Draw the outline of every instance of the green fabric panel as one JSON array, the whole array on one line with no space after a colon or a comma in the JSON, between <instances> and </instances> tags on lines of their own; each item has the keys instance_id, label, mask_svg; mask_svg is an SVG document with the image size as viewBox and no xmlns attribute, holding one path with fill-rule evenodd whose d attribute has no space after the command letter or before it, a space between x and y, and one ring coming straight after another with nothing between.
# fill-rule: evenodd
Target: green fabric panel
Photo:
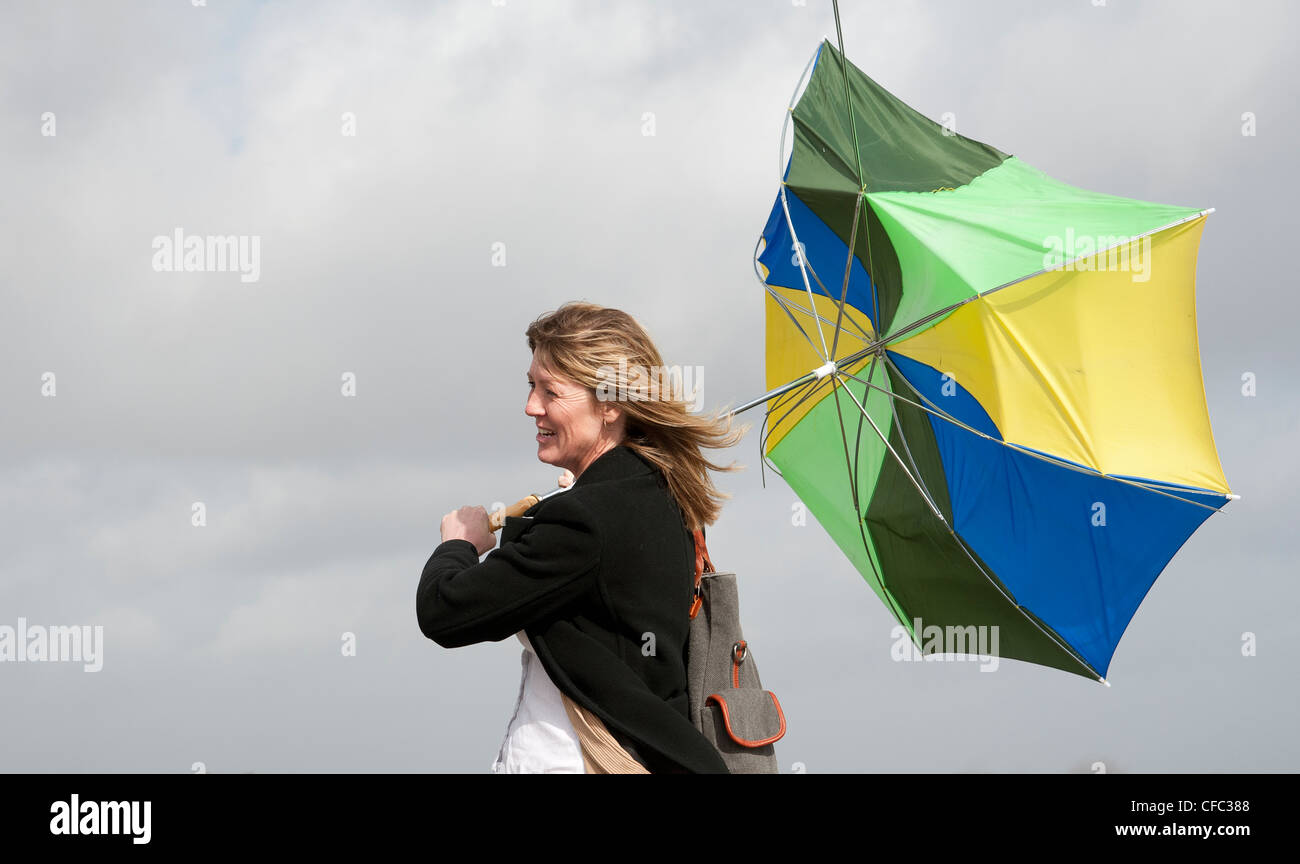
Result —
<instances>
[{"instance_id":1,"label":"green fabric panel","mask_svg":"<svg viewBox=\"0 0 1300 864\"><path fill-rule=\"evenodd\" d=\"M868 192L897 190L927 192L939 187L959 187L1008 157L1006 153L958 134L945 134L946 129L903 103L849 63L847 69L864 187ZM854 137L845 100L845 87L839 52L825 39L812 75L792 114L796 132L793 160L787 180L795 190L824 189L852 195L861 188L856 180L858 160L854 155Z\"/></svg>"},{"instance_id":2,"label":"green fabric panel","mask_svg":"<svg viewBox=\"0 0 1300 864\"><path fill-rule=\"evenodd\" d=\"M856 455L856 473L859 508L864 512L873 495L877 476L885 454L884 444L853 401L840 387L838 409L828 381L823 381L818 392L821 400L786 434L768 456L781 471L786 482L858 570L887 608L895 604L874 575L879 567L869 534L862 530L854 511L851 460ZM849 378L847 384L885 436L889 434L892 422L888 395ZM888 384L882 363L877 362L873 378L868 378L868 367L854 374L882 388ZM773 420L780 417L782 410L779 406L772 413Z\"/></svg>"},{"instance_id":3,"label":"green fabric panel","mask_svg":"<svg viewBox=\"0 0 1300 864\"><path fill-rule=\"evenodd\" d=\"M900 262L902 281L909 287L889 325L891 333L935 311L1049 267L1138 236L1199 213L1199 209L1156 204L1089 191L1060 182L1013 156L959 189L935 193L887 192L867 195L883 224ZM1143 259L1149 264L1149 245Z\"/></svg>"},{"instance_id":4,"label":"green fabric panel","mask_svg":"<svg viewBox=\"0 0 1300 864\"><path fill-rule=\"evenodd\" d=\"M1069 649L1050 637L1006 597L1011 595L981 559L972 552L978 567L951 532L938 520L896 458L889 454L884 460L866 516L869 532L885 575L886 589L899 601L908 619L919 618L923 629L933 625L941 627L998 626L998 655L1052 667L1093 679L1099 677ZM897 400L898 421L890 433L890 444L910 467L914 459L920 478L949 524L953 524L944 471L927 412ZM890 368L891 391L920 402L914 390Z\"/></svg>"}]
</instances>

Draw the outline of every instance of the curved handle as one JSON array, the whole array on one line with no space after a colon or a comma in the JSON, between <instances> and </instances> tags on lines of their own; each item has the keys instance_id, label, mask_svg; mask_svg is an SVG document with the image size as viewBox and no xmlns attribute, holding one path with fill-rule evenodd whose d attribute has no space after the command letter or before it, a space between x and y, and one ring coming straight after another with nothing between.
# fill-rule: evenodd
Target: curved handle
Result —
<instances>
[{"instance_id":1,"label":"curved handle","mask_svg":"<svg viewBox=\"0 0 1300 864\"><path fill-rule=\"evenodd\" d=\"M504 520L507 516L518 517L534 505L541 499L536 495L529 495L503 509L495 511L488 515L492 533L497 531L504 526Z\"/></svg>"},{"instance_id":2,"label":"curved handle","mask_svg":"<svg viewBox=\"0 0 1300 864\"><path fill-rule=\"evenodd\" d=\"M489 519L491 531L495 532L502 528L506 517L518 517L541 500L562 491L571 486L575 480L574 475L569 469L565 469L558 479L558 488L541 496L534 494L528 495L507 507L489 514Z\"/></svg>"}]
</instances>

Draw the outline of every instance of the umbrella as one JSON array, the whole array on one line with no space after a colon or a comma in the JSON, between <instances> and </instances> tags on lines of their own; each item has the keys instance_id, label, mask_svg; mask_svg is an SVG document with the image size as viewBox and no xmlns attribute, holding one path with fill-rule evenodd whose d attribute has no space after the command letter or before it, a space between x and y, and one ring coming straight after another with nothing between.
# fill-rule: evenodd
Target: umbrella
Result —
<instances>
[{"instance_id":1,"label":"umbrella","mask_svg":"<svg viewBox=\"0 0 1300 864\"><path fill-rule=\"evenodd\" d=\"M767 403L761 444L764 464L781 474L918 646L943 653L986 654L985 642L960 644L994 628L998 656L1040 664L1104 681L1119 639L1158 575L1196 528L1232 497L1212 437L1200 365L1195 312L1195 264L1207 210L1144 202L1085 190L1059 182L1018 159L926 118L872 81L824 39L797 86L782 135L783 173L779 193L755 250L755 267L765 288L767 394L736 411Z\"/></svg>"}]
</instances>

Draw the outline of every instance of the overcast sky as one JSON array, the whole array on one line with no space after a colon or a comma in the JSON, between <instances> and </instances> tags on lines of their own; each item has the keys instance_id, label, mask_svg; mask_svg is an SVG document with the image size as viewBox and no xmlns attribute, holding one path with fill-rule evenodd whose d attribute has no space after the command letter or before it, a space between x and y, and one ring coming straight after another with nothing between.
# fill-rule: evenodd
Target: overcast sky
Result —
<instances>
[{"instance_id":1,"label":"overcast sky","mask_svg":"<svg viewBox=\"0 0 1300 864\"><path fill-rule=\"evenodd\" d=\"M520 646L514 639L446 651L422 636L415 619L414 591L445 511L550 489L557 470L539 462L524 408L527 323L571 298L626 309L650 330L669 363L705 367L705 406L735 405L763 392L763 294L750 257L777 190L781 122L800 72L834 24L829 1L637 2L171 2L5 4L0 12L0 405L0 625L103 625L103 670L67 663L0 663L0 770L172 772L489 771L518 693ZM905 102L1072 185L1144 200L1215 209L1201 243L1196 297L1209 416L1234 500L1189 539L1144 600L1109 666L1111 686L1010 659L988 674L973 662L893 662L890 615L817 522L791 525L792 491L771 472L761 485L757 429L729 455L749 467L718 482L734 496L708 537L715 562L741 574L744 633L790 724L776 750L783 772L894 771L1190 772L1298 770L1296 515L1300 408L1295 337L1296 6L1285 2L897 2L845 0L841 9L848 58ZM155 272L154 237L188 233L260 237L258 280L230 272ZM355 634L356 657L341 652L343 633ZM1245 633L1255 634L1257 656L1242 656ZM206 526L192 525L193 503L205 505Z\"/></svg>"}]
</instances>

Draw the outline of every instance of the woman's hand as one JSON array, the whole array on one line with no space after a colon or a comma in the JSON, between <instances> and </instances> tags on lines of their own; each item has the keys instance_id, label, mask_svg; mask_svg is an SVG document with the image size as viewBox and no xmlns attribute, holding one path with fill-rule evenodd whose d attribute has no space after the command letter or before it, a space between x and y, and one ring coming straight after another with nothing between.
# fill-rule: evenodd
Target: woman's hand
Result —
<instances>
[{"instance_id":1,"label":"woman's hand","mask_svg":"<svg viewBox=\"0 0 1300 864\"><path fill-rule=\"evenodd\" d=\"M471 506L467 505L445 515L441 523L441 538L443 542L453 539L466 539L474 545L478 554L483 555L495 547L496 539L492 532L487 512L482 506Z\"/></svg>"}]
</instances>

